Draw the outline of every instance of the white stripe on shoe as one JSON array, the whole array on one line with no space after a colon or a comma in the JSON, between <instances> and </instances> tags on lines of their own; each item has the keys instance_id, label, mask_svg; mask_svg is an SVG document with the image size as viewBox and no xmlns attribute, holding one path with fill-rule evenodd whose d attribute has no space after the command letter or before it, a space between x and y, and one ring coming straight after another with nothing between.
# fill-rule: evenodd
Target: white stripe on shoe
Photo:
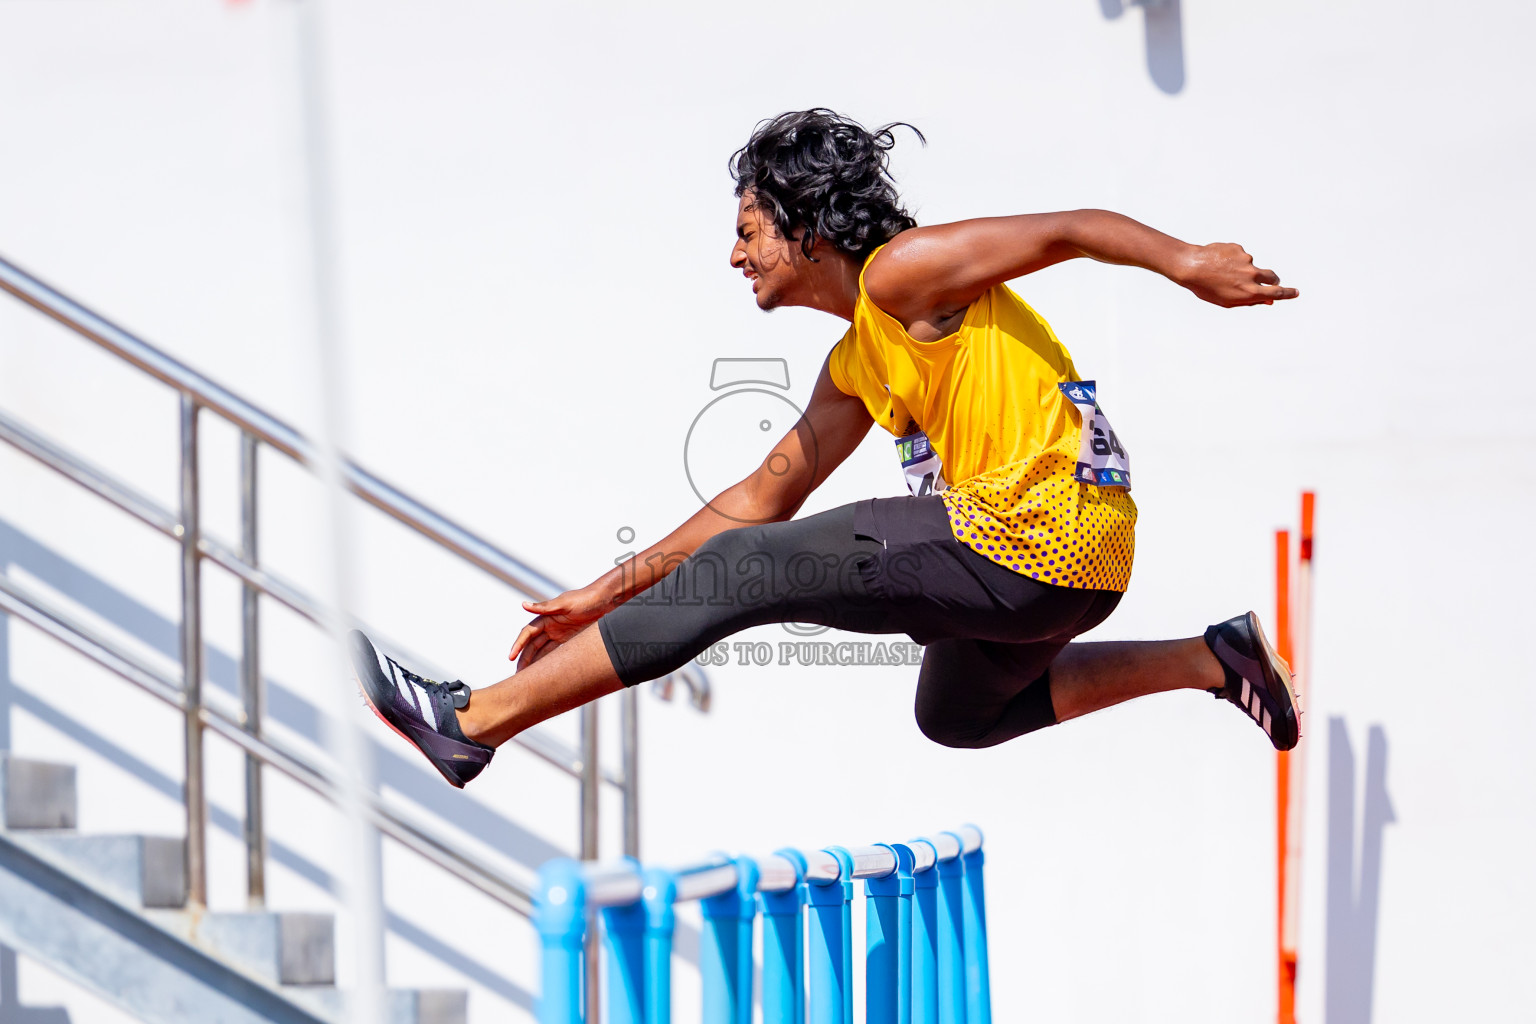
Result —
<instances>
[{"instance_id":1,"label":"white stripe on shoe","mask_svg":"<svg viewBox=\"0 0 1536 1024\"><path fill-rule=\"evenodd\" d=\"M394 663L375 649L372 650L375 662L384 678L392 685L398 687L398 680L396 675Z\"/></svg>"},{"instance_id":2,"label":"white stripe on shoe","mask_svg":"<svg viewBox=\"0 0 1536 1024\"><path fill-rule=\"evenodd\" d=\"M411 697L415 704L417 713L423 723L436 732L438 725L431 693L426 688L408 677L403 681L408 685L403 689Z\"/></svg>"},{"instance_id":3,"label":"white stripe on shoe","mask_svg":"<svg viewBox=\"0 0 1536 1024\"><path fill-rule=\"evenodd\" d=\"M401 694L410 699L418 718L431 729L437 732L437 720L431 695L425 688L414 682L401 666L375 649L375 659L387 681Z\"/></svg>"}]
</instances>

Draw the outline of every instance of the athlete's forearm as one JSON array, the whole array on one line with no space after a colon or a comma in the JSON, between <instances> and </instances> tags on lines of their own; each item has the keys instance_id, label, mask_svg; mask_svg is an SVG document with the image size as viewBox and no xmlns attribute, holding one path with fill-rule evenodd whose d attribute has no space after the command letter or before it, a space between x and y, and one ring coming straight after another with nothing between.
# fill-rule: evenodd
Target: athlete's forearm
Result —
<instances>
[{"instance_id":1,"label":"athlete's forearm","mask_svg":"<svg viewBox=\"0 0 1536 1024\"><path fill-rule=\"evenodd\" d=\"M1082 256L1106 263L1141 267L1182 283L1199 248L1123 215L1103 210L1081 210L1055 215L1059 219L1060 243L1070 248L1072 256Z\"/></svg>"}]
</instances>

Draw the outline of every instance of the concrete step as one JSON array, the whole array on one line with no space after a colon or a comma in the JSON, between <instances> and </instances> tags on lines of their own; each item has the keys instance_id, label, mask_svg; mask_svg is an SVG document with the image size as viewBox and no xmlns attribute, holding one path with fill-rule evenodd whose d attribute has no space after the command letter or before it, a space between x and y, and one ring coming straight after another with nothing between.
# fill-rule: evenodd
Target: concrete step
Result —
<instances>
[{"instance_id":1,"label":"concrete step","mask_svg":"<svg viewBox=\"0 0 1536 1024\"><path fill-rule=\"evenodd\" d=\"M467 992L463 990L435 989L420 989L406 990L392 989L387 991L384 1024L467 1024ZM329 1023L347 1021L346 1008L351 996L345 991L327 987L303 989L284 988L284 992L298 1004Z\"/></svg>"},{"instance_id":2,"label":"concrete step","mask_svg":"<svg viewBox=\"0 0 1536 1024\"><path fill-rule=\"evenodd\" d=\"M203 951L267 984L291 986L329 986L335 983L335 918L329 914L281 912L201 912L151 912L150 919Z\"/></svg>"},{"instance_id":3,"label":"concrete step","mask_svg":"<svg viewBox=\"0 0 1536 1024\"><path fill-rule=\"evenodd\" d=\"M16 840L25 833L9 832L0 835L0 941L85 987L136 1018L154 1024L326 1024L327 1018L297 1004L287 993L304 989L276 989L262 984L163 930L137 911L83 883L70 872Z\"/></svg>"},{"instance_id":4,"label":"concrete step","mask_svg":"<svg viewBox=\"0 0 1536 1024\"><path fill-rule=\"evenodd\" d=\"M279 912L230 913L186 910L185 842L179 837L78 834L75 767L0 754L0 898L19 912L0 921L0 939L28 952L145 1019L183 1024L231 1021L344 1022L350 995L335 988L335 928L333 915ZM461 989L389 990L383 1024L467 1024L467 993ZM141 925L118 915L145 911Z\"/></svg>"},{"instance_id":5,"label":"concrete step","mask_svg":"<svg viewBox=\"0 0 1536 1024\"><path fill-rule=\"evenodd\" d=\"M178 908L185 905L187 897L184 846L182 838L138 835L83 835L71 832L24 831L10 834L12 839L111 898L133 908Z\"/></svg>"},{"instance_id":6,"label":"concrete step","mask_svg":"<svg viewBox=\"0 0 1536 1024\"><path fill-rule=\"evenodd\" d=\"M77 822L76 772L74 766L16 757L8 753L0 753L0 826L7 830L26 829L74 829Z\"/></svg>"}]
</instances>

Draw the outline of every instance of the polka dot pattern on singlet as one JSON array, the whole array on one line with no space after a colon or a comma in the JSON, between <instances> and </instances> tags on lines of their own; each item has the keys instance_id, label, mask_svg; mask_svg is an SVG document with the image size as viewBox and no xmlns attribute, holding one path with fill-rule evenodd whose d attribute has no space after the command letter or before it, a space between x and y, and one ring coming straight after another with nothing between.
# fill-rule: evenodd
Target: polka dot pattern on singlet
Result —
<instances>
[{"instance_id":1,"label":"polka dot pattern on singlet","mask_svg":"<svg viewBox=\"0 0 1536 1024\"><path fill-rule=\"evenodd\" d=\"M1022 465L1012 464L978 475L942 492L955 537L981 555L1020 574L1057 586L1122 592L1127 588L1133 563L1136 508L1126 489L1085 484L1073 477L1079 436L1074 432Z\"/></svg>"}]
</instances>

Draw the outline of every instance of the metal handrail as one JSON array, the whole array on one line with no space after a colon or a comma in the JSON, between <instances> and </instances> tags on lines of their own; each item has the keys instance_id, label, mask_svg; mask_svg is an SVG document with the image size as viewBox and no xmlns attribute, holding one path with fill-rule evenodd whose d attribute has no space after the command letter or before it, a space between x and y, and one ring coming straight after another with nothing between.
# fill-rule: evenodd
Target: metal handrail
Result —
<instances>
[{"instance_id":1,"label":"metal handrail","mask_svg":"<svg viewBox=\"0 0 1536 1024\"><path fill-rule=\"evenodd\" d=\"M184 531L175 514L132 486L67 451L24 424L0 411L0 440L121 509L168 538L179 540ZM314 625L324 627L323 609L281 576L254 567L254 557L246 553L255 548L251 537L243 538L240 553L205 535L198 541L201 555L240 579L249 593L264 593ZM513 742L573 777L581 777L583 757L536 726L514 737ZM443 674L430 660L386 638L386 646L433 673ZM624 784L622 775L600 767L603 781L622 789ZM242 668L253 665L253 659L243 659ZM366 625L358 619L350 623L360 628ZM251 681L242 678L242 683L249 690Z\"/></svg>"},{"instance_id":2,"label":"metal handrail","mask_svg":"<svg viewBox=\"0 0 1536 1024\"><path fill-rule=\"evenodd\" d=\"M206 802L203 794L202 731L208 727L243 748L247 755L245 832L248 888L253 904L263 902L265 844L261 807L261 765L271 765L335 801L340 788L325 771L260 736L264 701L258 657L258 595L266 594L317 625L331 620L324 607L257 564L256 472L258 447L263 442L315 471L323 464L315 446L299 432L0 257L0 289L180 392L181 402L180 511L175 513L1 413L0 439L181 544L183 678L179 686L151 666L114 647L16 587L0 582L0 608L23 618L181 710L185 717L187 844L189 895L195 903L206 903ZM632 688L621 697L621 773L604 773L599 762L596 706L582 708L580 754L573 758L564 745L533 731L515 738L522 746L581 780L581 857L597 857L597 785L608 780L622 790L625 855L638 855L638 748L636 696ZM368 503L521 593L544 600L564 589L548 577L345 459L339 460L342 484ZM242 722L236 723L202 705L201 563L206 559L235 575L242 583ZM207 408L241 430L241 542L237 552L201 534L198 465L198 413ZM381 831L521 913L529 911L526 889L416 829L372 798L363 810ZM690 664L662 680L662 693L681 680L696 706L707 710L710 684L702 670Z\"/></svg>"},{"instance_id":3,"label":"metal handrail","mask_svg":"<svg viewBox=\"0 0 1536 1024\"><path fill-rule=\"evenodd\" d=\"M298 431L109 321L0 257L0 287L34 308L189 397L201 408L207 409L313 470L321 464L317 448ZM543 573L479 537L343 457L340 468L345 486L365 501L519 591L542 601L566 589ZM673 674L688 687L695 705L707 706L709 691L707 675L691 664Z\"/></svg>"}]
</instances>

